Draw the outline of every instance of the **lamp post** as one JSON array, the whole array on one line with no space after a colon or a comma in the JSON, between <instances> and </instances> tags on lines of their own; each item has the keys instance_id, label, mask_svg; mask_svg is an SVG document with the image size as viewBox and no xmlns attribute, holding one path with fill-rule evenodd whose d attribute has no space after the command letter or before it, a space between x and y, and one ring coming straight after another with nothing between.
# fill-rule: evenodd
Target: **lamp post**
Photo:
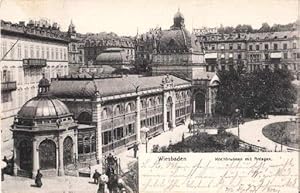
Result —
<instances>
[{"instance_id":1,"label":"lamp post","mask_svg":"<svg viewBox=\"0 0 300 193\"><path fill-rule=\"evenodd\" d=\"M238 135L239 140L240 138L240 130L239 126L240 120L239 121L240 117L240 109L236 108L238 109L235 109L235 111L237 115L237 123Z\"/></svg>"}]
</instances>

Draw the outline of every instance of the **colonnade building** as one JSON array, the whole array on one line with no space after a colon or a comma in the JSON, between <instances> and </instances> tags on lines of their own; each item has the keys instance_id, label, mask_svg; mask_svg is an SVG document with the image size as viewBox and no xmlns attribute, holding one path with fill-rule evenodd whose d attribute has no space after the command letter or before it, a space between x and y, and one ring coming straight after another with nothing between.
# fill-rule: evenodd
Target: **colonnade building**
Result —
<instances>
[{"instance_id":1,"label":"colonnade building","mask_svg":"<svg viewBox=\"0 0 300 193\"><path fill-rule=\"evenodd\" d=\"M130 147L141 140L141 128L148 127L147 138L153 137L182 123L191 116L191 84L187 81L170 75L144 77L136 75L124 76L117 75L110 77L92 76L82 74L77 76L66 76L52 81L50 91L46 88L49 83L44 77L40 83L40 91L38 96L30 100L22 107L17 116L13 127L15 168L15 174L31 176L35 174L39 167L44 175L72 175L75 169L86 167L97 163L101 165L103 156L110 152L117 152Z\"/></svg>"}]
</instances>

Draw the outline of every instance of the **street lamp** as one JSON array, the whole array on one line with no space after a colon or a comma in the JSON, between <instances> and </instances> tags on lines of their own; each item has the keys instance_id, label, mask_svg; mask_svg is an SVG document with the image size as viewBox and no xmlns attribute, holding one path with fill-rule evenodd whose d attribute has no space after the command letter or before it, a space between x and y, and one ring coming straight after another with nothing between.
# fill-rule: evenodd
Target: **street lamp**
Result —
<instances>
[{"instance_id":1,"label":"street lamp","mask_svg":"<svg viewBox=\"0 0 300 193\"><path fill-rule=\"evenodd\" d=\"M148 134L149 128L145 127L143 127L142 129L141 127L141 132L144 132L145 134L145 138L146 152L147 154L148 148Z\"/></svg>"},{"instance_id":2,"label":"street lamp","mask_svg":"<svg viewBox=\"0 0 300 193\"><path fill-rule=\"evenodd\" d=\"M240 119L239 121L240 117L240 109L236 108L238 109L235 109L235 111L237 115L237 123L238 135L239 140L240 138L240 127L239 129Z\"/></svg>"}]
</instances>

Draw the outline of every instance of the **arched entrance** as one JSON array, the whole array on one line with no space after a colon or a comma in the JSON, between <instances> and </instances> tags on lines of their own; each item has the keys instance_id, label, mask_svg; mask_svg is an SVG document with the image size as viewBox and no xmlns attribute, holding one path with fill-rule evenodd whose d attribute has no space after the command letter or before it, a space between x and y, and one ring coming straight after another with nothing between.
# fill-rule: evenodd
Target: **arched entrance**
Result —
<instances>
[{"instance_id":1,"label":"arched entrance","mask_svg":"<svg viewBox=\"0 0 300 193\"><path fill-rule=\"evenodd\" d=\"M31 142L27 140L24 140L19 143L19 147L20 165L20 169L28 171L32 171L33 162L32 158L33 156L32 151L33 147L32 146L32 142Z\"/></svg>"},{"instance_id":2,"label":"arched entrance","mask_svg":"<svg viewBox=\"0 0 300 193\"><path fill-rule=\"evenodd\" d=\"M205 94L201 92L199 92L195 94L194 99L195 105L194 103L195 107L195 113L200 114L205 114Z\"/></svg>"},{"instance_id":3,"label":"arched entrance","mask_svg":"<svg viewBox=\"0 0 300 193\"><path fill-rule=\"evenodd\" d=\"M51 140L47 140L46 138L39 146L39 154L40 168L43 169L52 169L56 168L56 144Z\"/></svg>"},{"instance_id":4,"label":"arched entrance","mask_svg":"<svg viewBox=\"0 0 300 193\"><path fill-rule=\"evenodd\" d=\"M73 141L71 137L66 137L63 143L63 158L64 166L66 166L72 164L73 164Z\"/></svg>"},{"instance_id":5,"label":"arched entrance","mask_svg":"<svg viewBox=\"0 0 300 193\"><path fill-rule=\"evenodd\" d=\"M167 100L167 106L166 104L167 108L167 121L169 127L171 122L172 124L172 104L173 106L172 98L170 95Z\"/></svg>"}]
</instances>

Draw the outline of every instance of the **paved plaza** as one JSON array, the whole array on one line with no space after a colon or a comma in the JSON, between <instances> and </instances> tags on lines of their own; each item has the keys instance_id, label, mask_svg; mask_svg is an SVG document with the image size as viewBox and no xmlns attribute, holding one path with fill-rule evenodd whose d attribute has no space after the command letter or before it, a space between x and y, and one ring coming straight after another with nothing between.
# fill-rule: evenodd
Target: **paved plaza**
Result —
<instances>
[{"instance_id":1,"label":"paved plaza","mask_svg":"<svg viewBox=\"0 0 300 193\"><path fill-rule=\"evenodd\" d=\"M83 192L87 193L92 192L97 192L97 185L93 184L91 178L65 176L61 177L53 177L43 178L43 184L42 188L37 188L32 186L35 180L31 179L18 177L5 175L5 181L1 183L3 193L16 193L27 192L34 193L43 192L51 190L52 193L59 192L70 192L74 193L79 192ZM276 144L278 152L280 148L280 144L277 144L264 136L262 133L262 128L267 125L271 123L285 121L289 121L292 116L269 116L269 119L264 119L251 121L244 124L240 126L240 136L242 140L249 143L266 148L270 151L274 151ZM191 134L188 131L187 125L181 125L176 128L169 131L163 133L148 141L148 152L152 149L153 145L159 144L161 146L167 145L178 142L182 139L182 134L187 137ZM138 160L133 156L133 149L131 149L115 155L121 160L121 167L124 173L128 170L128 165L132 164ZM139 147L139 154L141 155L142 152L146 152L146 145L142 143ZM237 135L237 127L228 129L228 131L236 135ZM287 151L287 147L283 145L283 151ZM18 190L19 192L15 191Z\"/></svg>"}]
</instances>

